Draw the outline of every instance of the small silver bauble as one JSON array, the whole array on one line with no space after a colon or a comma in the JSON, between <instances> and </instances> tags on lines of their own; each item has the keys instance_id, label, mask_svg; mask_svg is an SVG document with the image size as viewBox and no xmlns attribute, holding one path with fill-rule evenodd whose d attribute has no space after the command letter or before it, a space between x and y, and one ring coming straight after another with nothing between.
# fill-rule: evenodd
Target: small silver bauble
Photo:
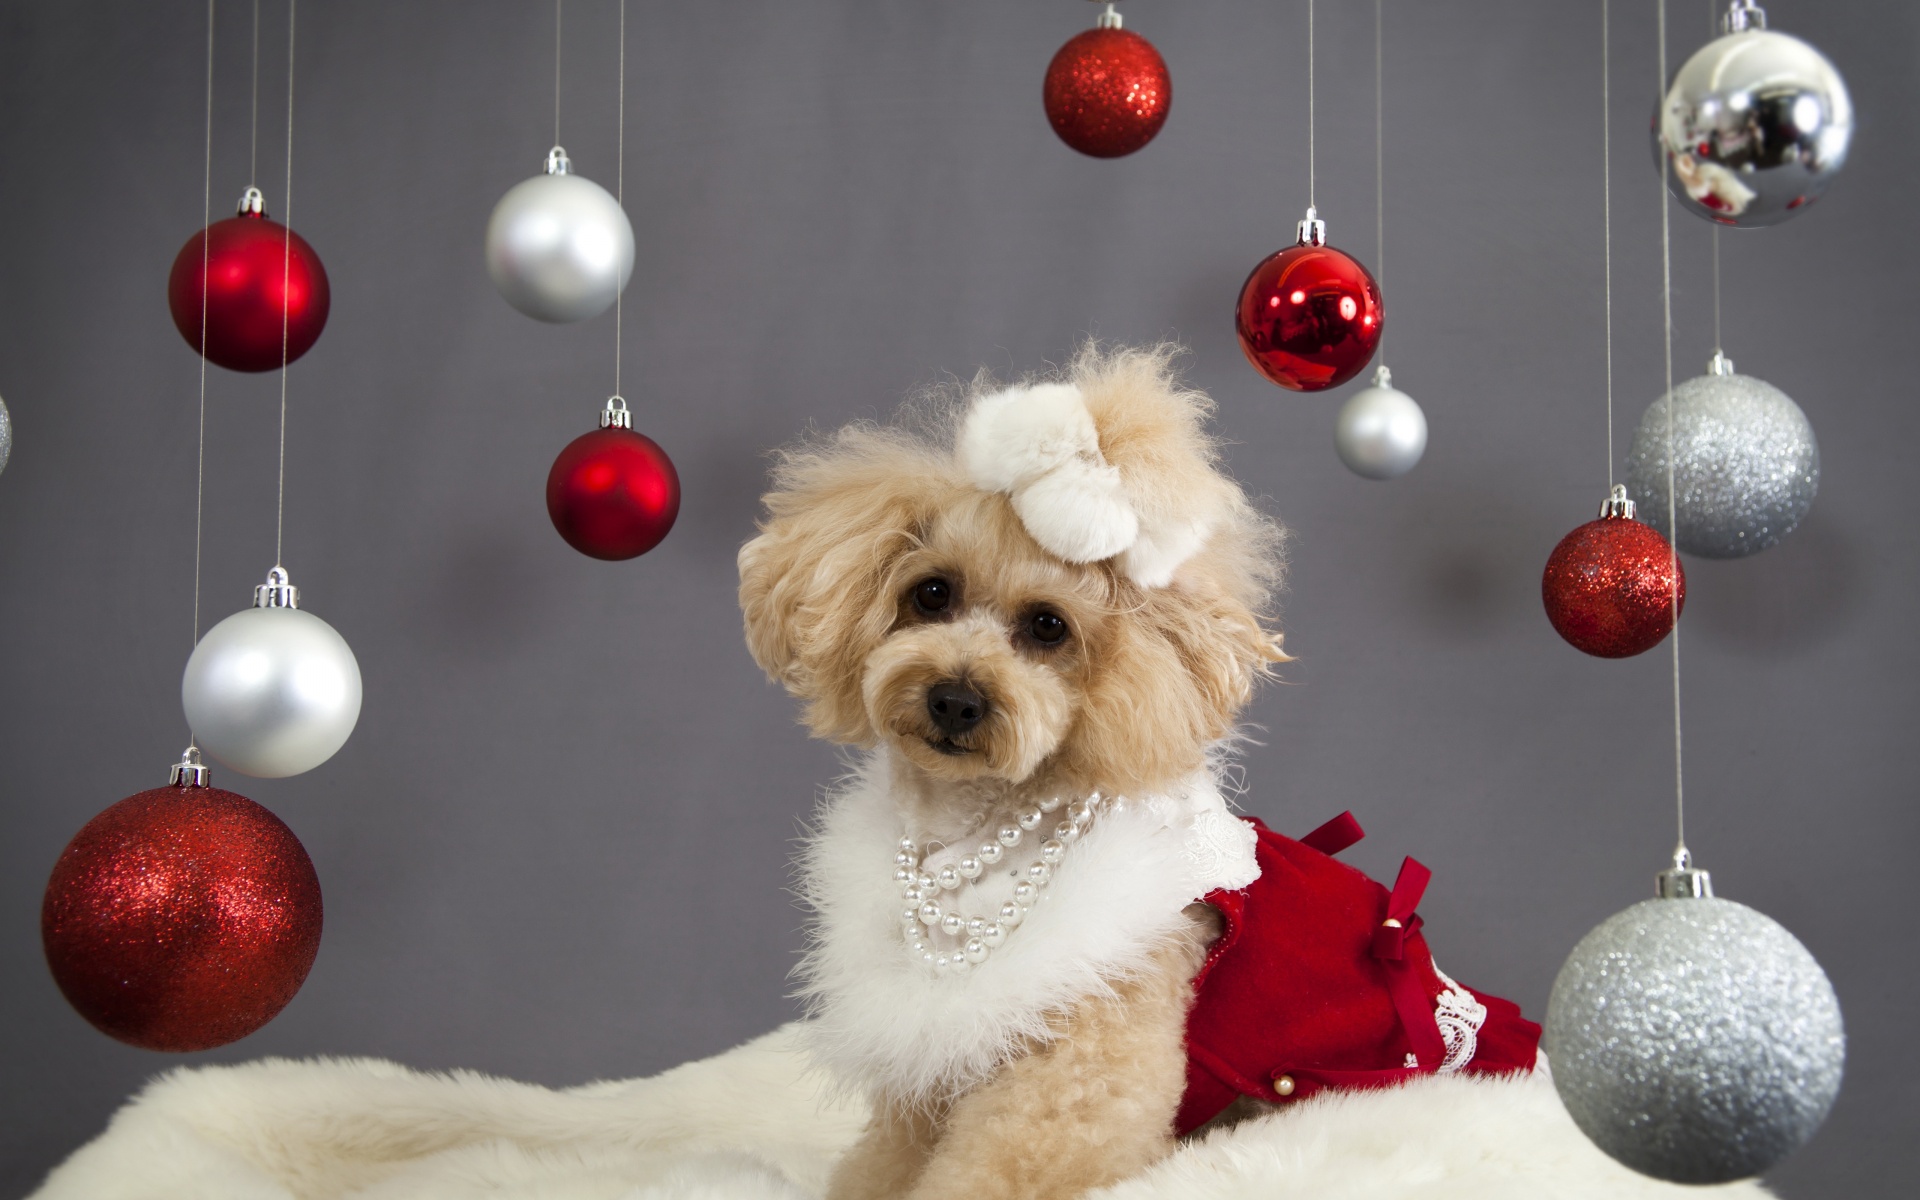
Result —
<instances>
[{"instance_id":1,"label":"small silver bauble","mask_svg":"<svg viewBox=\"0 0 1920 1200\"><path fill-rule=\"evenodd\" d=\"M571 173L571 165L563 149L556 146L548 156L546 171L511 188L496 205L486 231L486 265L496 287L511 305L528 316L555 324L595 317L611 306L630 278L634 256L634 239L630 222L616 199L598 184Z\"/></svg>"},{"instance_id":2,"label":"small silver bauble","mask_svg":"<svg viewBox=\"0 0 1920 1200\"><path fill-rule=\"evenodd\" d=\"M1556 1090L1578 1126L1607 1154L1639 1172L1678 1183L1719 1183L1761 1174L1810 1139L1828 1113L1841 1083L1845 1045L1840 1009L1828 979L1808 951L1786 929L1749 907L1713 897L1706 873L1688 868L1684 849L1660 879L1660 897L1634 905L1600 925L1578 944L1556 978L1546 1016L1544 1044Z\"/></svg>"},{"instance_id":3,"label":"small silver bauble","mask_svg":"<svg viewBox=\"0 0 1920 1200\"><path fill-rule=\"evenodd\" d=\"M11 443L11 431L10 416L3 400L0 400L0 471L4 469L10 455Z\"/></svg>"},{"instance_id":4,"label":"small silver bauble","mask_svg":"<svg viewBox=\"0 0 1920 1200\"><path fill-rule=\"evenodd\" d=\"M326 762L345 742L355 727L362 702L362 683L355 658L344 639L326 622L297 608L298 595L283 569L275 566L266 584L256 589L255 606L224 619L203 636L190 657L181 683L185 716L199 746L225 765L250 776L275 778L299 774Z\"/></svg>"},{"instance_id":5,"label":"small silver bauble","mask_svg":"<svg viewBox=\"0 0 1920 1200\"><path fill-rule=\"evenodd\" d=\"M1358 475L1373 480L1387 480L1404 474L1418 463L1427 444L1428 426L1422 410L1410 396L1391 386L1391 371L1383 364L1376 369L1373 385L1356 392L1346 401L1338 415L1335 437L1336 450L1344 464Z\"/></svg>"},{"instance_id":6,"label":"small silver bauble","mask_svg":"<svg viewBox=\"0 0 1920 1200\"><path fill-rule=\"evenodd\" d=\"M1733 0L1723 24L1726 34L1700 49L1676 72L1661 103L1652 135L1655 156L1668 155L1667 187L1691 212L1718 223L1743 228L1782 223L1818 198L1845 163L1855 116L1841 75L1820 52L1800 39L1766 29L1765 14L1748 0Z\"/></svg>"},{"instance_id":7,"label":"small silver bauble","mask_svg":"<svg viewBox=\"0 0 1920 1200\"><path fill-rule=\"evenodd\" d=\"M1786 394L1759 379L1735 374L1732 362L1717 353L1706 374L1676 386L1672 395L1676 537L1668 532L1667 470L1668 402L1664 397L1649 407L1636 429L1627 463L1627 484L1642 519L1674 540L1680 551L1709 558L1738 558L1774 547L1804 519L1816 496L1819 480L1819 450L1813 430L1803 411Z\"/></svg>"}]
</instances>

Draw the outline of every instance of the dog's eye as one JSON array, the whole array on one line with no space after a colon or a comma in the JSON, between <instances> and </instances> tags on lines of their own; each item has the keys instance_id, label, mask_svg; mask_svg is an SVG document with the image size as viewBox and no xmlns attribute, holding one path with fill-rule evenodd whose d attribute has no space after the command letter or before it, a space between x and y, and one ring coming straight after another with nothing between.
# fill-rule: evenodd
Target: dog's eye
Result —
<instances>
[{"instance_id":1,"label":"dog's eye","mask_svg":"<svg viewBox=\"0 0 1920 1200\"><path fill-rule=\"evenodd\" d=\"M1069 631L1066 622L1055 613L1043 611L1035 615L1030 621L1029 632L1036 641L1049 645L1059 644L1066 636Z\"/></svg>"},{"instance_id":2,"label":"dog's eye","mask_svg":"<svg viewBox=\"0 0 1920 1200\"><path fill-rule=\"evenodd\" d=\"M945 579L931 578L918 583L913 592L913 602L920 613L930 615L945 611L951 603L951 586Z\"/></svg>"}]
</instances>

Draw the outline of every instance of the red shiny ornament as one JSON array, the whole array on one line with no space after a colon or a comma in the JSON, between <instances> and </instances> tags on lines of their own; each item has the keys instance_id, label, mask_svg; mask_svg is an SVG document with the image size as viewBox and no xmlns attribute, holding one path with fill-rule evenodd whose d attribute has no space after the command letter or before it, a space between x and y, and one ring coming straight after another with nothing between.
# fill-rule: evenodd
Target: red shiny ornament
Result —
<instances>
[{"instance_id":1,"label":"red shiny ornament","mask_svg":"<svg viewBox=\"0 0 1920 1200\"><path fill-rule=\"evenodd\" d=\"M205 786L171 786L133 794L94 817L63 850L47 885L41 919L45 956L60 990L80 1014L105 1034L137 1047L166 1052L198 1051L230 1043L256 1031L281 1011L301 986L315 960L322 929L322 898L313 865L297 837L274 814L241 795Z\"/></svg>"},{"instance_id":2,"label":"red shiny ornament","mask_svg":"<svg viewBox=\"0 0 1920 1200\"><path fill-rule=\"evenodd\" d=\"M1260 262L1245 280L1236 309L1236 328L1245 357L1268 380L1291 391L1315 392L1338 386L1359 374L1372 358L1383 330L1384 313L1379 287L1365 267L1345 253L1323 244L1323 226L1310 215L1302 224L1301 241Z\"/></svg>"},{"instance_id":3,"label":"red shiny ornament","mask_svg":"<svg viewBox=\"0 0 1920 1200\"><path fill-rule=\"evenodd\" d=\"M1043 89L1045 109L1054 131L1066 144L1085 155L1102 158L1122 157L1140 149L1155 137L1167 119L1171 100L1170 77L1165 63L1150 41L1116 25L1082 32L1063 45L1049 64Z\"/></svg>"},{"instance_id":4,"label":"red shiny ornament","mask_svg":"<svg viewBox=\"0 0 1920 1200\"><path fill-rule=\"evenodd\" d=\"M192 349L201 349L204 281L205 358L212 363L238 372L261 372L281 367L283 359L290 364L312 348L324 329L330 309L330 284L319 258L303 238L258 210L256 194L250 192L239 216L220 221L187 240L171 268L168 287L169 308L176 327Z\"/></svg>"},{"instance_id":5,"label":"red shiny ornament","mask_svg":"<svg viewBox=\"0 0 1920 1200\"><path fill-rule=\"evenodd\" d=\"M546 489L547 506L555 528L571 546L585 555L604 560L627 560L649 551L665 538L675 522L680 507L680 484L672 461L658 444L628 427L626 410L610 408L602 415L603 427L576 439L563 449L551 468Z\"/></svg>"},{"instance_id":6,"label":"red shiny ornament","mask_svg":"<svg viewBox=\"0 0 1920 1200\"><path fill-rule=\"evenodd\" d=\"M1547 615L1555 630L1575 648L1597 657L1622 658L1637 655L1657 645L1673 628L1677 609L1684 610L1685 576L1666 539L1652 527L1633 519L1633 507L1620 488L1604 508L1602 517L1572 530L1552 551L1543 576L1542 593Z\"/></svg>"}]
</instances>

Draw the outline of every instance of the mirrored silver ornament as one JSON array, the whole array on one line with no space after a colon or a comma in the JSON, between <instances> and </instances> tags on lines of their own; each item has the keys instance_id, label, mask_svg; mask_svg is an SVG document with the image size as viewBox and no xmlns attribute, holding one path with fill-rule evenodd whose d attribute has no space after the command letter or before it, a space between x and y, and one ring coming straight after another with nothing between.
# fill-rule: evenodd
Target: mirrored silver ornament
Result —
<instances>
[{"instance_id":1,"label":"mirrored silver ornament","mask_svg":"<svg viewBox=\"0 0 1920 1200\"><path fill-rule=\"evenodd\" d=\"M6 464L10 456L12 434L10 416L4 400L0 400L0 470L4 470Z\"/></svg>"},{"instance_id":2,"label":"mirrored silver ornament","mask_svg":"<svg viewBox=\"0 0 1920 1200\"><path fill-rule=\"evenodd\" d=\"M1713 897L1705 874L1682 864L1662 875L1662 898L1643 901L1610 918L1580 941L1558 974L1549 1003L1543 1044L1557 1091L1576 1124L1599 1148L1635 1171L1677 1183L1719 1183L1757 1175L1783 1160L1811 1137L1828 1114L1840 1086L1846 1051L1840 1008L1828 978L1804 946L1779 924L1745 905Z\"/></svg>"},{"instance_id":3,"label":"mirrored silver ornament","mask_svg":"<svg viewBox=\"0 0 1920 1200\"><path fill-rule=\"evenodd\" d=\"M362 703L362 682L355 657L343 637L326 622L297 607L298 594L278 566L256 593L256 604L219 622L202 637L188 661L182 683L183 709L198 746L227 766L250 776L276 778L299 774L319 766L342 747L355 727Z\"/></svg>"},{"instance_id":4,"label":"mirrored silver ornament","mask_svg":"<svg viewBox=\"0 0 1920 1200\"><path fill-rule=\"evenodd\" d=\"M546 172L512 187L496 205L486 230L485 249L487 269L497 289L514 308L535 319L555 323L580 321L599 315L612 305L631 277L634 255L632 226L617 200L601 186L575 174L563 149L556 146L548 157Z\"/></svg>"},{"instance_id":5,"label":"mirrored silver ornament","mask_svg":"<svg viewBox=\"0 0 1920 1200\"><path fill-rule=\"evenodd\" d=\"M1427 443L1428 426L1421 408L1409 395L1391 386L1391 373L1384 364L1376 369L1373 385L1355 392L1345 403L1338 414L1335 433L1335 447L1343 463L1358 475L1373 480L1388 480L1403 475L1420 461Z\"/></svg>"},{"instance_id":6,"label":"mirrored silver ornament","mask_svg":"<svg viewBox=\"0 0 1920 1200\"><path fill-rule=\"evenodd\" d=\"M1668 531L1667 471L1668 399L1657 400L1644 414L1634 434L1627 465L1628 490L1639 505L1640 518L1674 540L1681 552L1709 558L1739 558L1777 546L1807 515L1819 489L1819 447L1809 420L1789 396L1762 380L1733 373L1733 363L1717 354L1708 374L1681 383L1671 393L1676 531Z\"/></svg>"},{"instance_id":7,"label":"mirrored silver ornament","mask_svg":"<svg viewBox=\"0 0 1920 1200\"><path fill-rule=\"evenodd\" d=\"M1668 189L1693 213L1718 223L1738 227L1763 227L1786 221L1820 196L1845 163L1854 125L1853 107L1841 74L1818 50L1796 37L1766 29L1764 12L1743 0L1735 0L1722 27L1730 30L1698 51L1676 72L1660 104L1651 136L1656 165L1666 155Z\"/></svg>"}]
</instances>

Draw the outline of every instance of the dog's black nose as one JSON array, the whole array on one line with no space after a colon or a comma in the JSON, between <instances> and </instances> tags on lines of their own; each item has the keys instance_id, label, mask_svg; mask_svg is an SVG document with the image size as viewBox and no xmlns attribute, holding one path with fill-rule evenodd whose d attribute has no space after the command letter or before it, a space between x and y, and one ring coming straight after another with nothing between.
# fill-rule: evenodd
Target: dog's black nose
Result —
<instances>
[{"instance_id":1,"label":"dog's black nose","mask_svg":"<svg viewBox=\"0 0 1920 1200\"><path fill-rule=\"evenodd\" d=\"M976 726L987 716L988 707L985 698L962 682L949 680L934 685L928 689L927 702L929 713L935 725L950 736L962 735Z\"/></svg>"}]
</instances>

